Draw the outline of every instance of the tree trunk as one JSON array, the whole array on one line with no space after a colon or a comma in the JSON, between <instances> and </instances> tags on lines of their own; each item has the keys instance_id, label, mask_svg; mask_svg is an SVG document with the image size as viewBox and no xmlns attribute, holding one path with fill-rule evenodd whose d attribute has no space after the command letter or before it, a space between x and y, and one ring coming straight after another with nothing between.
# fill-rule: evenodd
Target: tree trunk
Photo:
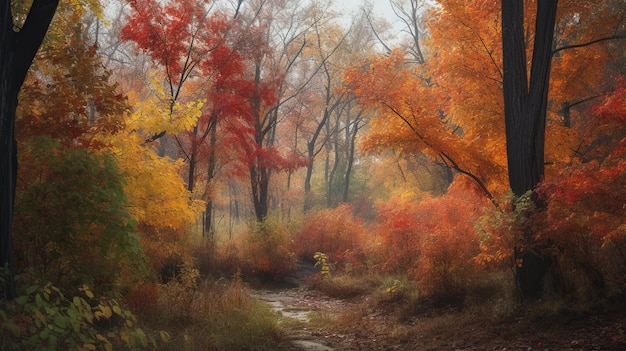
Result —
<instances>
[{"instance_id":1,"label":"tree trunk","mask_svg":"<svg viewBox=\"0 0 626 351\"><path fill-rule=\"evenodd\" d=\"M509 179L511 188L516 196L520 196L534 189L544 176L544 145L546 112L554 28L556 17L557 0L537 1L537 14L531 71L530 85L527 78L526 51L524 44L524 2L520 0L502 0L502 19L505 117Z\"/></svg>"},{"instance_id":2,"label":"tree trunk","mask_svg":"<svg viewBox=\"0 0 626 351\"><path fill-rule=\"evenodd\" d=\"M508 164L508 171L510 186L514 194L519 197L534 189L544 176L544 150L546 113L554 29L556 18L557 0L547 0L537 1L537 13L533 53L531 65L530 81L527 76L526 48L524 42L524 0L502 0L502 35L503 51L505 120ZM516 248L516 256L518 256L516 278L521 291L525 297L536 297L541 295L542 283L546 270L546 263L539 251L532 248L533 232L526 229L525 248Z\"/></svg>"},{"instance_id":3,"label":"tree trunk","mask_svg":"<svg viewBox=\"0 0 626 351\"><path fill-rule=\"evenodd\" d=\"M15 118L19 91L23 83L29 68L44 37L58 5L58 0L34 0L28 15L21 30L17 33L13 29L13 22L10 1L6 0L0 4L0 267L8 268L8 277L0 283L0 296L11 300L15 295L15 288L13 278L12 226L18 161L17 160L17 146L14 134Z\"/></svg>"},{"instance_id":4,"label":"tree trunk","mask_svg":"<svg viewBox=\"0 0 626 351\"><path fill-rule=\"evenodd\" d=\"M212 116L212 118L209 122L208 130L209 136L209 154L207 162L207 183L206 185L207 201L205 209L205 219L204 228L211 238L213 238L212 219L213 213L213 196L215 196L213 190L213 179L215 178L217 159L215 150L217 142L217 116Z\"/></svg>"},{"instance_id":5,"label":"tree trunk","mask_svg":"<svg viewBox=\"0 0 626 351\"><path fill-rule=\"evenodd\" d=\"M348 202L349 188L353 165L354 161L355 149L355 143L359 128L360 116L360 112L359 114L352 123L353 129L347 134L348 138L347 137L348 146L347 165L345 174L345 178L343 188L342 202ZM350 121L348 119L348 125L350 125Z\"/></svg>"},{"instance_id":6,"label":"tree trunk","mask_svg":"<svg viewBox=\"0 0 626 351\"><path fill-rule=\"evenodd\" d=\"M334 156L333 165L328 176L327 187L327 208L332 208L334 203L333 198L333 188L335 175L337 171L339 163L339 144L337 139L335 139L333 149L334 147Z\"/></svg>"}]
</instances>

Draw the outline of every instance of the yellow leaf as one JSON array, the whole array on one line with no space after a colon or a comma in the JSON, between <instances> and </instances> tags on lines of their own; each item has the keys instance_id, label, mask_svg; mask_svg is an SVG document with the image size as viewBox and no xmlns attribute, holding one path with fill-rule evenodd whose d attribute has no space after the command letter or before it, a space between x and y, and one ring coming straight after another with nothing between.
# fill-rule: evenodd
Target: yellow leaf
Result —
<instances>
[{"instance_id":1,"label":"yellow leaf","mask_svg":"<svg viewBox=\"0 0 626 351\"><path fill-rule=\"evenodd\" d=\"M99 305L99 309L101 310L103 314L106 318L110 318L112 316L113 312L110 306L103 305Z\"/></svg>"}]
</instances>

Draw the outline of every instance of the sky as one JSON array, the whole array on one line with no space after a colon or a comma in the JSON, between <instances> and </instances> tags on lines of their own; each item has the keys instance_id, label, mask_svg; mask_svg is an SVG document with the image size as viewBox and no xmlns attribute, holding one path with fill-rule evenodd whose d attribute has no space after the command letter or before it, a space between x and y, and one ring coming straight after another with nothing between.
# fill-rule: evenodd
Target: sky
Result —
<instances>
[{"instance_id":1,"label":"sky","mask_svg":"<svg viewBox=\"0 0 626 351\"><path fill-rule=\"evenodd\" d=\"M380 17L384 17L391 23L395 21L395 15L388 0L335 0L336 6L344 12L348 16L359 11L363 4L367 2L373 4L373 12L376 16Z\"/></svg>"}]
</instances>

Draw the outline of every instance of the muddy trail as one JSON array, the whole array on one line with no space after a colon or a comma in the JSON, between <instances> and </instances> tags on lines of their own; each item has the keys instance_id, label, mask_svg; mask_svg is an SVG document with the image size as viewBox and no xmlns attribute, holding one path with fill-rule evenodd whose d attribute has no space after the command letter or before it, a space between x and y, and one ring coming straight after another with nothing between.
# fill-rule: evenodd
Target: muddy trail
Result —
<instances>
[{"instance_id":1,"label":"muddy trail","mask_svg":"<svg viewBox=\"0 0 626 351\"><path fill-rule=\"evenodd\" d=\"M302 263L296 273L286 278L285 287L256 290L253 296L268 303L275 312L281 316L280 324L285 336L278 348L279 351L331 351L336 350L336 345L331 339L342 336L336 335L328 335L320 328L310 321L316 316L323 315L331 318L338 315L347 308L348 302L337 299L330 298L317 291L310 289L310 281L317 272L312 264Z\"/></svg>"},{"instance_id":2,"label":"muddy trail","mask_svg":"<svg viewBox=\"0 0 626 351\"><path fill-rule=\"evenodd\" d=\"M484 350L561 350L565 351L584 350L626 350L626 312L622 309L556 316L538 319L528 315L514 315L499 319L483 319L471 312L427 310L425 314L415 316L409 320L398 321L390 311L396 306L390 305L383 308L363 302L368 299L343 300L330 297L311 287L311 279L316 273L312 266L305 265L293 276L288 279L288 286L255 290L254 295L271 306L273 310L281 316L280 324L284 337L276 351L337 351L422 350L450 350L461 351ZM347 313L352 318L344 319Z\"/></svg>"},{"instance_id":3,"label":"muddy trail","mask_svg":"<svg viewBox=\"0 0 626 351\"><path fill-rule=\"evenodd\" d=\"M329 351L335 350L334 343L330 340L330 336L322 332L322 330L313 326L311 319L314 314L325 314L336 313L345 307L342 301L327 298L310 292L302 288L289 288L291 289L269 290L262 290L255 293L256 297L268 303L274 311L281 315L280 326L284 331L285 337L280 346L279 350Z\"/></svg>"}]
</instances>

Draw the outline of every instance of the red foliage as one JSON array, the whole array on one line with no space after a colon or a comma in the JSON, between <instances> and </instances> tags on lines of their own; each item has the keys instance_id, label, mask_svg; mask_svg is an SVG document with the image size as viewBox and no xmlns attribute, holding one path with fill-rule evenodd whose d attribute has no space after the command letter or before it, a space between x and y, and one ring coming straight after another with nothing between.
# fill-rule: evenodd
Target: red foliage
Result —
<instances>
[{"instance_id":1,"label":"red foliage","mask_svg":"<svg viewBox=\"0 0 626 351\"><path fill-rule=\"evenodd\" d=\"M130 308L135 313L143 314L156 309L159 296L159 285L152 283L142 283L134 286L133 289L124 296L123 300Z\"/></svg>"},{"instance_id":2,"label":"red foliage","mask_svg":"<svg viewBox=\"0 0 626 351\"><path fill-rule=\"evenodd\" d=\"M296 253L301 257L311 260L316 252L322 252L328 255L337 269L344 269L348 263L355 270L363 269L365 264L362 247L364 246L366 230L362 220L354 216L354 209L349 205L345 204L336 208L323 210L310 217L306 222L304 228L297 234L295 239Z\"/></svg>"},{"instance_id":3,"label":"red foliage","mask_svg":"<svg viewBox=\"0 0 626 351\"><path fill-rule=\"evenodd\" d=\"M547 205L546 211L535 215L535 221L542 224L538 231L538 238L557 249L558 256L567 266L563 268L573 275L575 270L584 273L592 287L596 290L607 292L606 288L624 291L626 287L626 225L624 220L626 214L626 160L624 156L626 148L626 138L621 140L603 162L592 161L584 164L576 164L562 170L560 176L544 182L538 187L537 191ZM567 277L568 272L563 272Z\"/></svg>"},{"instance_id":4,"label":"red foliage","mask_svg":"<svg viewBox=\"0 0 626 351\"><path fill-rule=\"evenodd\" d=\"M378 225L375 232L378 239L376 251L381 258L380 267L383 271L408 271L409 275L418 279L425 294L458 294L462 292L465 283L475 269L473 259L479 252L479 237L474 225L490 204L485 201L484 196L474 189L473 184L463 177L458 177L444 196L433 198L428 197L414 203L405 200L393 199L379 207Z\"/></svg>"},{"instance_id":5,"label":"red foliage","mask_svg":"<svg viewBox=\"0 0 626 351\"><path fill-rule=\"evenodd\" d=\"M413 199L407 199L396 197L378 205L378 212L376 224L374 231L375 242L368 249L375 262L375 268L383 272L406 272L407 267L415 267L421 251L421 224L418 217L418 202Z\"/></svg>"},{"instance_id":6,"label":"red foliage","mask_svg":"<svg viewBox=\"0 0 626 351\"><path fill-rule=\"evenodd\" d=\"M615 123L623 125L626 124L626 77L623 76L618 78L613 91L612 94L609 94L605 102L602 104L594 108L594 115L600 116L600 121L607 123Z\"/></svg>"},{"instance_id":7,"label":"red foliage","mask_svg":"<svg viewBox=\"0 0 626 351\"><path fill-rule=\"evenodd\" d=\"M133 40L139 48L145 52L166 69L167 76L171 78L189 74L190 67L194 66L198 63L222 41L222 35L215 35L226 30L226 23L224 17L220 14L208 14L207 9L210 8L209 0L182 1L128 0L132 10L129 15L127 23L122 29L120 36L122 40Z\"/></svg>"}]
</instances>

